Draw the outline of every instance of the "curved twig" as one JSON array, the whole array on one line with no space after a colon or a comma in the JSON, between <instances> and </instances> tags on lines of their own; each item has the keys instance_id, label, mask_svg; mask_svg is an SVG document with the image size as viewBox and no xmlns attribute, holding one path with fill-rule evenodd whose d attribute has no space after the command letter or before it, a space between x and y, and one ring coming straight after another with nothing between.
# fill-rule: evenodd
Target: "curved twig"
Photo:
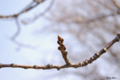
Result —
<instances>
[{"instance_id":1,"label":"curved twig","mask_svg":"<svg viewBox=\"0 0 120 80\"><path fill-rule=\"evenodd\" d=\"M39 0L41 1L37 0L33 0L31 3L26 6L23 10L16 14L4 16L5 15L0 15L0 18L15 18L15 19L17 26L17 31L16 32L11 39L13 39L13 40L20 34L21 28L19 23L18 18L21 14L26 12L34 8L39 4L45 1L46 0ZM35 1L35 5L34 3Z\"/></svg>"},{"instance_id":2,"label":"curved twig","mask_svg":"<svg viewBox=\"0 0 120 80\"><path fill-rule=\"evenodd\" d=\"M20 15L21 14L26 12L34 8L41 3L45 1L46 0L39 1L39 2L36 0L33 1L29 4L21 11L18 13L11 15L6 15L8 16L2 15L0 15L0 18L14 18ZM33 3L36 2L36 4ZM35 5L32 5L33 4Z\"/></svg>"},{"instance_id":3,"label":"curved twig","mask_svg":"<svg viewBox=\"0 0 120 80\"><path fill-rule=\"evenodd\" d=\"M17 30L15 34L13 35L12 40L14 40L20 33L21 29L18 19L18 17L15 18L15 19L17 27Z\"/></svg>"},{"instance_id":4,"label":"curved twig","mask_svg":"<svg viewBox=\"0 0 120 80\"><path fill-rule=\"evenodd\" d=\"M46 11L44 11L33 18L32 18L27 21L28 20L26 20L21 21L25 24L26 24L30 23L34 21L42 16L43 16L50 10L53 5L55 0L52 0L50 4L45 10Z\"/></svg>"}]
</instances>

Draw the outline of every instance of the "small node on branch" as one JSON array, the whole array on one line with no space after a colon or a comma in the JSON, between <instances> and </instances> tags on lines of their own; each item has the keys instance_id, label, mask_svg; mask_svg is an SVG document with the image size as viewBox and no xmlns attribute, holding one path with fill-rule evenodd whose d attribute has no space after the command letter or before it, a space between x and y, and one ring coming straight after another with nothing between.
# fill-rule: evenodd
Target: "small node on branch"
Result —
<instances>
[{"instance_id":1,"label":"small node on branch","mask_svg":"<svg viewBox=\"0 0 120 80\"><path fill-rule=\"evenodd\" d=\"M80 66L83 67L84 63L82 62L81 61Z\"/></svg>"},{"instance_id":2,"label":"small node on branch","mask_svg":"<svg viewBox=\"0 0 120 80\"><path fill-rule=\"evenodd\" d=\"M88 63L92 63L92 60L90 59L89 58Z\"/></svg>"},{"instance_id":3,"label":"small node on branch","mask_svg":"<svg viewBox=\"0 0 120 80\"><path fill-rule=\"evenodd\" d=\"M60 50L61 49L59 45L58 50Z\"/></svg>"},{"instance_id":4,"label":"small node on branch","mask_svg":"<svg viewBox=\"0 0 120 80\"><path fill-rule=\"evenodd\" d=\"M64 51L64 55L67 55L69 53L65 52Z\"/></svg>"},{"instance_id":5,"label":"small node on branch","mask_svg":"<svg viewBox=\"0 0 120 80\"><path fill-rule=\"evenodd\" d=\"M95 54L93 57L93 61L97 59L98 58Z\"/></svg>"},{"instance_id":6,"label":"small node on branch","mask_svg":"<svg viewBox=\"0 0 120 80\"><path fill-rule=\"evenodd\" d=\"M14 68L15 66L16 65L12 63L11 66L12 67Z\"/></svg>"},{"instance_id":7,"label":"small node on branch","mask_svg":"<svg viewBox=\"0 0 120 80\"><path fill-rule=\"evenodd\" d=\"M66 47L64 45L64 50L66 50Z\"/></svg>"},{"instance_id":8,"label":"small node on branch","mask_svg":"<svg viewBox=\"0 0 120 80\"><path fill-rule=\"evenodd\" d=\"M89 61L88 63L88 59L85 60L86 65L88 65Z\"/></svg>"},{"instance_id":9,"label":"small node on branch","mask_svg":"<svg viewBox=\"0 0 120 80\"><path fill-rule=\"evenodd\" d=\"M50 69L50 67L51 69L53 65L52 64L48 64L47 66L46 64L46 68Z\"/></svg>"},{"instance_id":10,"label":"small node on branch","mask_svg":"<svg viewBox=\"0 0 120 80\"><path fill-rule=\"evenodd\" d=\"M83 61L84 64L82 65L85 66L87 65L86 61Z\"/></svg>"},{"instance_id":11,"label":"small node on branch","mask_svg":"<svg viewBox=\"0 0 120 80\"><path fill-rule=\"evenodd\" d=\"M117 41L119 41L120 37L120 33L119 35L118 33L116 39L117 37Z\"/></svg>"},{"instance_id":12,"label":"small node on branch","mask_svg":"<svg viewBox=\"0 0 120 80\"><path fill-rule=\"evenodd\" d=\"M2 14L1 16L0 14L0 18L3 18Z\"/></svg>"},{"instance_id":13,"label":"small node on branch","mask_svg":"<svg viewBox=\"0 0 120 80\"><path fill-rule=\"evenodd\" d=\"M104 48L105 53L107 50L107 48Z\"/></svg>"},{"instance_id":14,"label":"small node on branch","mask_svg":"<svg viewBox=\"0 0 120 80\"><path fill-rule=\"evenodd\" d=\"M118 32L117 36L120 38L120 34Z\"/></svg>"},{"instance_id":15,"label":"small node on branch","mask_svg":"<svg viewBox=\"0 0 120 80\"><path fill-rule=\"evenodd\" d=\"M100 57L100 56L99 52L94 54L98 57Z\"/></svg>"},{"instance_id":16,"label":"small node on branch","mask_svg":"<svg viewBox=\"0 0 120 80\"><path fill-rule=\"evenodd\" d=\"M2 64L0 62L0 68L2 68Z\"/></svg>"},{"instance_id":17,"label":"small node on branch","mask_svg":"<svg viewBox=\"0 0 120 80\"><path fill-rule=\"evenodd\" d=\"M90 57L89 62L90 63L92 63L94 59L94 57Z\"/></svg>"},{"instance_id":18,"label":"small node on branch","mask_svg":"<svg viewBox=\"0 0 120 80\"><path fill-rule=\"evenodd\" d=\"M58 70L60 70L59 66L57 69Z\"/></svg>"},{"instance_id":19,"label":"small node on branch","mask_svg":"<svg viewBox=\"0 0 120 80\"><path fill-rule=\"evenodd\" d=\"M61 44L61 42L59 41L56 42L59 44Z\"/></svg>"},{"instance_id":20,"label":"small node on branch","mask_svg":"<svg viewBox=\"0 0 120 80\"><path fill-rule=\"evenodd\" d=\"M101 49L99 53L100 53L100 55L106 52L106 48L102 48L104 49Z\"/></svg>"},{"instance_id":21,"label":"small node on branch","mask_svg":"<svg viewBox=\"0 0 120 80\"><path fill-rule=\"evenodd\" d=\"M33 68L37 69L38 68L37 65L34 65Z\"/></svg>"},{"instance_id":22,"label":"small node on branch","mask_svg":"<svg viewBox=\"0 0 120 80\"><path fill-rule=\"evenodd\" d=\"M29 69L26 67L24 67L24 69Z\"/></svg>"},{"instance_id":23,"label":"small node on branch","mask_svg":"<svg viewBox=\"0 0 120 80\"><path fill-rule=\"evenodd\" d=\"M20 14L14 14L13 17L16 17Z\"/></svg>"}]
</instances>

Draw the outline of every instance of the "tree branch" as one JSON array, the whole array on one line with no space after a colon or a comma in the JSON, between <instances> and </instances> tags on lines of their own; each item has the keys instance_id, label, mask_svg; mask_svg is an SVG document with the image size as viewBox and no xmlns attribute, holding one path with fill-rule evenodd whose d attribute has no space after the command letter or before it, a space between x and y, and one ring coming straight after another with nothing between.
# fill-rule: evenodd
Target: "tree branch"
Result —
<instances>
[{"instance_id":1,"label":"tree branch","mask_svg":"<svg viewBox=\"0 0 120 80\"><path fill-rule=\"evenodd\" d=\"M0 15L0 18L14 18L18 16L23 13L27 12L32 9L34 8L41 3L45 1L46 0L37 1L39 0L33 0L30 4L25 7L25 9L24 9L18 13L16 14L10 15L4 16L6 15ZM36 3L35 5L31 5L34 4L35 1Z\"/></svg>"},{"instance_id":2,"label":"tree branch","mask_svg":"<svg viewBox=\"0 0 120 80\"><path fill-rule=\"evenodd\" d=\"M19 25L18 17L15 18L15 19L17 27L17 31L16 32L12 37L11 39L13 39L13 40L20 34L21 30L20 23Z\"/></svg>"},{"instance_id":3,"label":"tree branch","mask_svg":"<svg viewBox=\"0 0 120 80\"><path fill-rule=\"evenodd\" d=\"M116 0L112 0L112 1L117 8L120 9L120 6Z\"/></svg>"},{"instance_id":4,"label":"tree branch","mask_svg":"<svg viewBox=\"0 0 120 80\"><path fill-rule=\"evenodd\" d=\"M20 33L21 29L20 25L18 21L18 17L23 13L27 12L39 5L41 3L45 1L46 0L34 0L26 6L23 10L16 14L10 15L4 16L6 15L0 15L0 18L8 18L6 19L10 18L14 18L16 22L17 27L17 31L16 32L12 37L13 38L10 38L14 40Z\"/></svg>"},{"instance_id":5,"label":"tree branch","mask_svg":"<svg viewBox=\"0 0 120 80\"><path fill-rule=\"evenodd\" d=\"M22 20L22 23L25 24L25 25L35 21L36 19L40 18L40 17L45 15L52 7L54 3L55 0L52 0L48 7L41 13L40 13L37 15L36 15L32 18L24 20Z\"/></svg>"},{"instance_id":6,"label":"tree branch","mask_svg":"<svg viewBox=\"0 0 120 80\"><path fill-rule=\"evenodd\" d=\"M58 48L61 52L64 59L66 63L65 65L55 65L49 64L42 66L36 65L30 66L32 65L24 65L12 64L14 63L10 64L1 64L0 62L0 68L8 67L17 68L31 69L29 68L34 69L42 69L47 70L45 69L50 69L57 68L55 69L59 70L63 68L74 67L75 68L82 67L88 65L88 64L93 62L94 61L98 58L110 48L114 43L118 42L120 38L120 34L116 34L118 35L111 41L106 45L107 46L102 49L97 53L96 53L91 57L89 58L91 59L86 59L85 61L78 63L70 63L68 58L67 57L67 52L65 51L66 49L64 45L63 44L64 39L62 39L59 35L58 38L58 43L60 46Z\"/></svg>"}]
</instances>

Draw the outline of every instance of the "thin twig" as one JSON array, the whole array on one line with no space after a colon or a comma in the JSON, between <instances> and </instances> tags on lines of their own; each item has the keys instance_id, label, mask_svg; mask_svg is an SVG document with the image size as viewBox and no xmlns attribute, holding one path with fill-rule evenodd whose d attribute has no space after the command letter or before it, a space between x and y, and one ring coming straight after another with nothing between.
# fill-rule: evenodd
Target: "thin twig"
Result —
<instances>
[{"instance_id":1,"label":"thin twig","mask_svg":"<svg viewBox=\"0 0 120 80\"><path fill-rule=\"evenodd\" d=\"M12 39L14 40L20 33L21 29L20 25L18 21L18 17L23 13L27 12L32 9L34 8L39 4L45 1L46 0L39 0L41 1L37 0L33 0L31 3L26 6L23 10L16 14L4 16L5 15L0 15L0 18L15 18L15 19L17 26L17 32L13 35ZM35 3L37 4L34 4Z\"/></svg>"},{"instance_id":2,"label":"thin twig","mask_svg":"<svg viewBox=\"0 0 120 80\"><path fill-rule=\"evenodd\" d=\"M120 4L119 6L118 2L115 1L117 0L112 0L112 1L117 8L120 9Z\"/></svg>"},{"instance_id":3,"label":"thin twig","mask_svg":"<svg viewBox=\"0 0 120 80\"><path fill-rule=\"evenodd\" d=\"M45 1L43 0L38 2L37 1L38 0L34 0L34 1L29 4L29 5L24 8L26 9L24 9L18 13L11 15L6 15L8 16L2 15L0 15L0 18L13 18L18 16L22 14L23 13L27 12L32 9L39 5L41 3ZM37 2L35 5L31 5L33 4L35 3L33 2Z\"/></svg>"},{"instance_id":4,"label":"thin twig","mask_svg":"<svg viewBox=\"0 0 120 80\"><path fill-rule=\"evenodd\" d=\"M64 39L62 38L58 35L58 41L57 42L60 46L58 48L61 52L65 62L66 62L67 65L71 65L71 64L68 58L67 59L67 54L69 54L65 51L66 49L66 48L63 43Z\"/></svg>"},{"instance_id":5,"label":"thin twig","mask_svg":"<svg viewBox=\"0 0 120 80\"><path fill-rule=\"evenodd\" d=\"M13 35L12 40L14 40L20 33L21 29L18 19L18 17L15 18L15 19L17 27L17 30L15 34Z\"/></svg>"},{"instance_id":6,"label":"thin twig","mask_svg":"<svg viewBox=\"0 0 120 80\"><path fill-rule=\"evenodd\" d=\"M87 59L84 61L79 63L71 64L72 63L68 64L70 62L66 60L65 59L67 57L64 57L64 55L67 56L68 55L64 53L67 52L65 50L65 46L63 44L63 40L59 35L58 38L58 43L60 46L60 48L58 48L61 52L63 56L64 59L66 63L65 65L54 65L50 64L42 66L36 65L30 66L32 65L24 65L12 64L14 63L10 64L0 64L0 68L10 67L13 68L17 68L32 69L42 69L47 70L45 69L50 69L57 68L55 69L59 70L63 68L74 67L75 68L82 67L88 65L88 64L93 62L94 61L98 58L109 49L112 45L120 40L120 34L116 34L118 35L111 41L102 49L97 53L96 53L91 57L89 57L91 58L87 60Z\"/></svg>"},{"instance_id":7,"label":"thin twig","mask_svg":"<svg viewBox=\"0 0 120 80\"><path fill-rule=\"evenodd\" d=\"M42 16L43 16L50 10L53 5L55 0L52 0L49 6L41 13L35 16L34 17L27 20L22 20L23 24L28 24L34 21Z\"/></svg>"},{"instance_id":8,"label":"thin twig","mask_svg":"<svg viewBox=\"0 0 120 80\"><path fill-rule=\"evenodd\" d=\"M23 43L15 39L13 39L10 37L6 35L6 38L13 42L15 44L19 47L22 47L30 49L37 49L38 47L38 45L32 45L25 43Z\"/></svg>"}]
</instances>

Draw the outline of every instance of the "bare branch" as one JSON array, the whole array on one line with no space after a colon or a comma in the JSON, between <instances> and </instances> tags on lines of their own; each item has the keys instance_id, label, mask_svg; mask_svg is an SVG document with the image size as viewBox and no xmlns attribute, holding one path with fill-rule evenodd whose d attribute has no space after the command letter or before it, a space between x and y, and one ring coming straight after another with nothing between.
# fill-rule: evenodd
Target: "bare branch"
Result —
<instances>
[{"instance_id":1,"label":"bare branch","mask_svg":"<svg viewBox=\"0 0 120 80\"><path fill-rule=\"evenodd\" d=\"M18 19L18 17L15 18L15 19L17 26L17 30L15 34L13 35L12 39L14 40L20 33L21 29Z\"/></svg>"},{"instance_id":2,"label":"bare branch","mask_svg":"<svg viewBox=\"0 0 120 80\"><path fill-rule=\"evenodd\" d=\"M17 26L17 32L13 35L12 39L15 39L20 33L21 29L20 25L18 21L18 17L23 13L27 12L39 5L41 3L45 1L46 0L33 0L31 3L26 6L23 10L16 14L4 16L5 15L0 15L0 18L15 18L15 19ZM34 4L35 3L37 4Z\"/></svg>"},{"instance_id":3,"label":"bare branch","mask_svg":"<svg viewBox=\"0 0 120 80\"><path fill-rule=\"evenodd\" d=\"M117 0L112 0L112 1L117 8L120 9L120 5L115 1Z\"/></svg>"},{"instance_id":4,"label":"bare branch","mask_svg":"<svg viewBox=\"0 0 120 80\"><path fill-rule=\"evenodd\" d=\"M114 43L118 42L120 38L120 34L116 34L118 35L111 41L106 45L107 46L102 49L97 53L95 53L92 57L91 56L89 60L86 59L85 61L79 63L71 64L68 59L67 56L67 54L65 50L66 49L64 45L63 46L63 41L64 41L59 35L58 38L58 43L60 46L58 49L60 50L66 63L65 65L54 65L50 64L42 66L36 65L30 66L32 65L24 65L12 64L14 63L10 64L0 64L0 68L8 67L17 68L31 69L29 68L34 69L42 69L46 70L47 69L51 69L55 68L59 70L63 68L74 67L75 68L82 67L88 65L88 64L93 62L94 61L98 58L110 48Z\"/></svg>"},{"instance_id":5,"label":"bare branch","mask_svg":"<svg viewBox=\"0 0 120 80\"><path fill-rule=\"evenodd\" d=\"M30 49L35 49L39 46L35 45L32 45L20 42L15 39L12 38L8 36L6 36L6 38L13 42L15 44L19 47L22 47Z\"/></svg>"},{"instance_id":6,"label":"bare branch","mask_svg":"<svg viewBox=\"0 0 120 80\"><path fill-rule=\"evenodd\" d=\"M26 20L22 20L23 25L24 24L28 24L34 21L42 16L44 16L51 8L52 7L55 0L52 0L50 4L45 10L46 11L42 11L44 12L37 14L39 15L36 15L32 18Z\"/></svg>"},{"instance_id":7,"label":"bare branch","mask_svg":"<svg viewBox=\"0 0 120 80\"><path fill-rule=\"evenodd\" d=\"M34 8L44 1L45 0L39 1L35 0L33 1L28 5L26 5L28 6L24 8L26 9L24 9L20 12L16 14L4 16L5 15L0 15L0 18L13 18L18 16L23 13L27 12ZM33 2L38 2L34 5L31 4L33 4L35 3Z\"/></svg>"}]
</instances>

